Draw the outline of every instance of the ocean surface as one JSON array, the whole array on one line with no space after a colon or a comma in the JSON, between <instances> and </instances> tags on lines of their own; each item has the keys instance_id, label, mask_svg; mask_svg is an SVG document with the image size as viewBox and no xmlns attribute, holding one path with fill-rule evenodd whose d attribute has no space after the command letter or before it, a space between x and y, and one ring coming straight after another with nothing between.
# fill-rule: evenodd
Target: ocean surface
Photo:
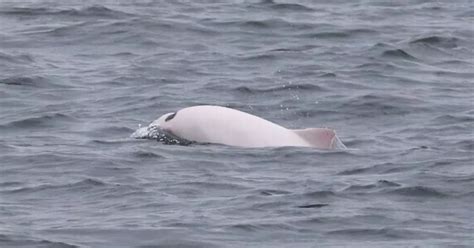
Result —
<instances>
[{"instance_id":1,"label":"ocean surface","mask_svg":"<svg viewBox=\"0 0 474 248\"><path fill-rule=\"evenodd\" d=\"M472 0L442 1L410 0L304 1L283 0L181 1L122 0L90 1L0 0L0 247L134 247L138 248L171 247L474 247L474 4ZM348 149L331 151L292 147L250 149L211 144L170 145L151 139L133 139L131 134L165 113L200 104L222 105L251 113L289 128L333 127Z\"/></svg>"}]
</instances>

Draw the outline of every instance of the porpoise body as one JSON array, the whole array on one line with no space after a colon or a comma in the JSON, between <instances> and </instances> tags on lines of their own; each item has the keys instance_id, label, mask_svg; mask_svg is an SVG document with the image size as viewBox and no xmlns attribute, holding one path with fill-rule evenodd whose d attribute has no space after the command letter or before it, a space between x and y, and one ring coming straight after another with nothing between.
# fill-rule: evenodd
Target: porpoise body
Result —
<instances>
[{"instance_id":1,"label":"porpoise body","mask_svg":"<svg viewBox=\"0 0 474 248\"><path fill-rule=\"evenodd\" d=\"M312 147L320 149L327 149L346 148L336 135L334 130L327 128L311 128L294 130L286 128L264 119L238 110L219 106L203 105L184 108L176 112L165 114L150 124L148 128L153 127L157 127L165 132L186 140L201 143L211 143L222 144L241 147L281 147L285 146Z\"/></svg>"}]
</instances>

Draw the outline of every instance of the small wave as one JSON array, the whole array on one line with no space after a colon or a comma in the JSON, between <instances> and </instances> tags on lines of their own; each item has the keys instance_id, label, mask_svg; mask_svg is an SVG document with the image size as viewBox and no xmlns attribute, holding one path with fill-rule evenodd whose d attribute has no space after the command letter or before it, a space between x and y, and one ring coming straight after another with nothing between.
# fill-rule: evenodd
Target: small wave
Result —
<instances>
[{"instance_id":1,"label":"small wave","mask_svg":"<svg viewBox=\"0 0 474 248\"><path fill-rule=\"evenodd\" d=\"M74 188L93 187L101 187L107 185L107 184L101 181L96 179L92 179L88 178L78 182L69 184L59 184L55 185L51 184L45 184L37 186L29 187L24 187L16 189L4 191L2 192L7 192L12 194L25 193L37 193L43 191L58 189L63 189L61 188L68 189Z\"/></svg>"},{"instance_id":2,"label":"small wave","mask_svg":"<svg viewBox=\"0 0 474 248\"><path fill-rule=\"evenodd\" d=\"M14 121L1 125L1 126L9 128L38 128L49 127L53 126L59 122L71 122L76 120L68 115L67 115L59 113L55 113L53 114L49 114L38 117L33 117L20 120Z\"/></svg>"},{"instance_id":3,"label":"small wave","mask_svg":"<svg viewBox=\"0 0 474 248\"><path fill-rule=\"evenodd\" d=\"M278 190L262 190L261 189L260 194L267 196L280 195L284 195L291 194L291 192L290 191Z\"/></svg>"},{"instance_id":4,"label":"small wave","mask_svg":"<svg viewBox=\"0 0 474 248\"><path fill-rule=\"evenodd\" d=\"M356 66L355 68L357 69L361 69L375 71L392 71L397 69L401 69L395 65L391 63L388 63L380 61L375 61L377 62L370 62L361 64Z\"/></svg>"},{"instance_id":5,"label":"small wave","mask_svg":"<svg viewBox=\"0 0 474 248\"><path fill-rule=\"evenodd\" d=\"M387 187L396 187L401 186L400 184L386 180L380 180L376 183L380 186Z\"/></svg>"},{"instance_id":6,"label":"small wave","mask_svg":"<svg viewBox=\"0 0 474 248\"><path fill-rule=\"evenodd\" d=\"M5 61L11 63L20 64L22 65L26 63L27 64L35 62L34 57L28 54L13 55L1 52L0 53L0 61Z\"/></svg>"},{"instance_id":7,"label":"small wave","mask_svg":"<svg viewBox=\"0 0 474 248\"><path fill-rule=\"evenodd\" d=\"M275 87L263 88L258 88L246 86L240 86L233 89L235 91L246 94L257 94L273 92L278 92L291 90L294 91L302 91L306 92L311 91L324 91L323 87L311 84L289 84L287 85L279 86Z\"/></svg>"},{"instance_id":8,"label":"small wave","mask_svg":"<svg viewBox=\"0 0 474 248\"><path fill-rule=\"evenodd\" d=\"M94 5L92 6L86 7L79 9L66 9L66 10L47 8L36 8L22 7L6 8L0 11L0 14L6 15L21 16L25 17L52 16L64 16L87 17L117 17L130 14L121 11L113 10L104 6L100 5Z\"/></svg>"},{"instance_id":9,"label":"small wave","mask_svg":"<svg viewBox=\"0 0 474 248\"><path fill-rule=\"evenodd\" d=\"M472 10L472 8L470 9L465 11L457 15L457 17L461 17L472 18L474 15L474 10ZM469 20L471 20L470 18Z\"/></svg>"},{"instance_id":10,"label":"small wave","mask_svg":"<svg viewBox=\"0 0 474 248\"><path fill-rule=\"evenodd\" d=\"M310 7L306 6L302 4L290 3L275 3L274 0L262 0L259 5L271 8L272 9L282 11L286 11L311 12L315 10Z\"/></svg>"},{"instance_id":11,"label":"small wave","mask_svg":"<svg viewBox=\"0 0 474 248\"><path fill-rule=\"evenodd\" d=\"M92 5L94 6L86 7L77 10L75 9L64 11L62 12L68 14L75 16L79 16L98 17L116 17L125 15L129 15L130 14L124 12L111 9L101 5Z\"/></svg>"},{"instance_id":12,"label":"small wave","mask_svg":"<svg viewBox=\"0 0 474 248\"><path fill-rule=\"evenodd\" d=\"M311 8L303 5L301 4L282 3L280 3L278 4L274 4L270 7L273 9L278 10L290 11L294 11L303 12L301 11L307 12L311 12L315 10Z\"/></svg>"},{"instance_id":13,"label":"small wave","mask_svg":"<svg viewBox=\"0 0 474 248\"><path fill-rule=\"evenodd\" d=\"M264 20L262 21L244 21L236 22L237 25L244 28L249 28L264 29L274 27L276 26L276 23L271 23L274 21L268 20Z\"/></svg>"},{"instance_id":14,"label":"small wave","mask_svg":"<svg viewBox=\"0 0 474 248\"><path fill-rule=\"evenodd\" d=\"M76 187L79 186L103 186L107 185L107 184L99 180L95 179L88 178L81 181L71 184L70 186Z\"/></svg>"},{"instance_id":15,"label":"small wave","mask_svg":"<svg viewBox=\"0 0 474 248\"><path fill-rule=\"evenodd\" d=\"M258 231L260 229L257 225L249 224L236 224L227 226L229 228L234 229L239 231L252 232Z\"/></svg>"},{"instance_id":16,"label":"small wave","mask_svg":"<svg viewBox=\"0 0 474 248\"><path fill-rule=\"evenodd\" d=\"M271 18L273 19L256 20L234 21L225 21L217 22L213 20L204 20L203 23L205 25L210 25L218 27L233 28L239 28L239 30L253 31L259 31L277 29L284 29L296 31L301 32L306 30L307 31L313 30L317 27L315 24L303 22L291 22L278 18ZM274 32L273 35L277 35ZM284 35L282 32L280 35Z\"/></svg>"},{"instance_id":17,"label":"small wave","mask_svg":"<svg viewBox=\"0 0 474 248\"><path fill-rule=\"evenodd\" d=\"M391 239L417 239L428 238L439 237L439 233L430 232L418 230L403 229L383 228L349 228L345 229L334 230L327 232L327 234L339 236L344 237L350 239L368 239L372 240L377 239L384 240L388 238Z\"/></svg>"},{"instance_id":18,"label":"small wave","mask_svg":"<svg viewBox=\"0 0 474 248\"><path fill-rule=\"evenodd\" d=\"M335 196L335 193L332 191L328 190L325 190L321 191L316 191L304 193L303 196L306 197L314 199L326 198L328 197Z\"/></svg>"},{"instance_id":19,"label":"small wave","mask_svg":"<svg viewBox=\"0 0 474 248\"><path fill-rule=\"evenodd\" d=\"M459 149L465 150L466 151L470 151L470 152L474 151L474 140L472 139L468 139L460 141L459 141L455 143L455 146Z\"/></svg>"},{"instance_id":20,"label":"small wave","mask_svg":"<svg viewBox=\"0 0 474 248\"><path fill-rule=\"evenodd\" d=\"M392 49L394 50L389 50L385 51L382 53L382 57L393 58L399 58L409 60L417 60L417 58L409 53L402 49Z\"/></svg>"},{"instance_id":21,"label":"small wave","mask_svg":"<svg viewBox=\"0 0 474 248\"><path fill-rule=\"evenodd\" d=\"M248 187L241 185L233 183L210 182L209 182L184 182L186 183L182 183L178 184L180 185L194 189L198 189L206 191L221 191L229 193L229 192L233 190L237 191L244 190L248 189Z\"/></svg>"},{"instance_id":22,"label":"small wave","mask_svg":"<svg viewBox=\"0 0 474 248\"><path fill-rule=\"evenodd\" d=\"M378 33L376 30L363 28L351 28L343 29L335 27L329 26L322 26L315 30L321 29L321 31L314 32L315 29L312 30L303 34L299 35L299 37L309 38L326 39L338 39L347 38L355 36L363 36L376 34Z\"/></svg>"},{"instance_id":23,"label":"small wave","mask_svg":"<svg viewBox=\"0 0 474 248\"><path fill-rule=\"evenodd\" d=\"M359 239L367 238L369 237L373 238L375 236L385 237L389 236L393 238L401 238L397 236L393 237L395 236L393 234L389 235L388 230L383 228L379 229L365 228L347 228L349 229L345 229L335 230L327 232L327 234L332 235L342 236L349 237L356 237Z\"/></svg>"},{"instance_id":24,"label":"small wave","mask_svg":"<svg viewBox=\"0 0 474 248\"><path fill-rule=\"evenodd\" d=\"M127 142L130 140L118 139L112 139L108 140L102 139L92 139L90 142L92 143L104 145L115 146L118 144L122 144Z\"/></svg>"},{"instance_id":25,"label":"small wave","mask_svg":"<svg viewBox=\"0 0 474 248\"><path fill-rule=\"evenodd\" d=\"M342 108L348 109L347 112L356 114L359 116L371 116L390 115L400 115L412 113L422 108L421 106L424 102L417 98L411 98L402 96L381 94L380 95L368 94L354 97L353 99L349 100L342 104Z\"/></svg>"},{"instance_id":26,"label":"small wave","mask_svg":"<svg viewBox=\"0 0 474 248\"><path fill-rule=\"evenodd\" d=\"M313 49L316 47L313 45L301 45L300 46L296 46L282 47L268 50L270 51L268 52L295 52L308 51Z\"/></svg>"},{"instance_id":27,"label":"small wave","mask_svg":"<svg viewBox=\"0 0 474 248\"><path fill-rule=\"evenodd\" d=\"M400 59L414 61L418 61L418 59L413 55L412 55L405 50L401 48L385 43L378 43L374 45L368 50L373 53L374 53L374 56L379 56L390 59Z\"/></svg>"},{"instance_id":28,"label":"small wave","mask_svg":"<svg viewBox=\"0 0 474 248\"><path fill-rule=\"evenodd\" d=\"M259 231L267 231L271 232L281 230L279 231L286 230L294 230L295 228L291 225L290 225L283 223L235 223L233 224L229 224L222 226L227 229L231 229L234 231L252 232Z\"/></svg>"},{"instance_id":29,"label":"small wave","mask_svg":"<svg viewBox=\"0 0 474 248\"><path fill-rule=\"evenodd\" d=\"M346 38L350 36L351 34L347 32L341 31L339 32L335 31L333 32L319 32L311 33L300 35L300 37L309 38L330 39L333 38Z\"/></svg>"},{"instance_id":30,"label":"small wave","mask_svg":"<svg viewBox=\"0 0 474 248\"><path fill-rule=\"evenodd\" d=\"M352 191L350 192L359 191L364 191L368 190L389 188L393 187L397 187L401 186L400 184L386 180L378 180L377 183L361 185L352 185L344 189L344 191Z\"/></svg>"},{"instance_id":31,"label":"small wave","mask_svg":"<svg viewBox=\"0 0 474 248\"><path fill-rule=\"evenodd\" d=\"M132 153L135 157L142 158L165 158L165 157L154 152L146 151L136 151Z\"/></svg>"},{"instance_id":32,"label":"small wave","mask_svg":"<svg viewBox=\"0 0 474 248\"><path fill-rule=\"evenodd\" d=\"M1 182L0 184L0 188L15 187L22 185L22 183L21 182L11 181L9 182Z\"/></svg>"},{"instance_id":33,"label":"small wave","mask_svg":"<svg viewBox=\"0 0 474 248\"><path fill-rule=\"evenodd\" d=\"M74 245L62 242L53 241L49 240L33 238L34 237L29 237L21 235L12 235L0 234L0 244L7 244L7 247L43 247L66 248L79 248L79 246Z\"/></svg>"},{"instance_id":34,"label":"small wave","mask_svg":"<svg viewBox=\"0 0 474 248\"><path fill-rule=\"evenodd\" d=\"M100 137L104 137L117 135L121 135L135 131L134 130L134 129L126 127L120 126L103 126L105 127L100 127L93 130L90 133L91 136L96 138Z\"/></svg>"},{"instance_id":35,"label":"small wave","mask_svg":"<svg viewBox=\"0 0 474 248\"><path fill-rule=\"evenodd\" d=\"M259 61L257 62L266 61L274 61L278 58L277 55L271 54L259 54L255 55L246 55L239 58L240 59L244 61Z\"/></svg>"},{"instance_id":36,"label":"small wave","mask_svg":"<svg viewBox=\"0 0 474 248\"><path fill-rule=\"evenodd\" d=\"M325 207L330 205L328 204L309 204L305 205L300 205L296 207L298 208L320 208Z\"/></svg>"},{"instance_id":37,"label":"small wave","mask_svg":"<svg viewBox=\"0 0 474 248\"><path fill-rule=\"evenodd\" d=\"M442 115L435 118L431 121L436 125L445 125L450 124L469 123L473 123L474 121L474 117L470 115L454 114L445 114L447 115Z\"/></svg>"},{"instance_id":38,"label":"small wave","mask_svg":"<svg viewBox=\"0 0 474 248\"><path fill-rule=\"evenodd\" d=\"M267 20L259 21L216 21L209 19L211 20L202 20L203 24L207 25L211 25L221 27L228 27L226 28L236 27L249 30L250 29L264 29L269 28L275 25L270 22L272 21L265 21Z\"/></svg>"},{"instance_id":39,"label":"small wave","mask_svg":"<svg viewBox=\"0 0 474 248\"><path fill-rule=\"evenodd\" d=\"M426 44L438 47L445 48L454 48L458 47L457 42L460 40L454 37L447 37L432 35L434 36L429 36L415 39L409 42L412 44Z\"/></svg>"},{"instance_id":40,"label":"small wave","mask_svg":"<svg viewBox=\"0 0 474 248\"><path fill-rule=\"evenodd\" d=\"M469 68L473 65L470 62L462 60L454 59L449 59L438 62L432 64L443 68L451 68L456 69L460 67L465 67Z\"/></svg>"},{"instance_id":41,"label":"small wave","mask_svg":"<svg viewBox=\"0 0 474 248\"><path fill-rule=\"evenodd\" d=\"M0 84L10 85L25 86L41 88L43 88L54 85L48 82L46 78L39 76L20 76L18 77L10 77L2 79L0 79Z\"/></svg>"},{"instance_id":42,"label":"small wave","mask_svg":"<svg viewBox=\"0 0 474 248\"><path fill-rule=\"evenodd\" d=\"M447 197L448 195L437 190L433 188L424 186L410 186L408 187L404 187L388 191L387 193L390 193L404 196L419 197L424 197L422 198L430 197L439 198L443 197Z\"/></svg>"},{"instance_id":43,"label":"small wave","mask_svg":"<svg viewBox=\"0 0 474 248\"><path fill-rule=\"evenodd\" d=\"M135 247L140 248L158 248L162 247L175 248L216 248L221 247L223 246L207 241L189 240L185 240L182 236L170 237L166 237L170 235L165 235L163 236L167 238L161 238L155 243L157 244L149 245L139 245Z\"/></svg>"},{"instance_id":44,"label":"small wave","mask_svg":"<svg viewBox=\"0 0 474 248\"><path fill-rule=\"evenodd\" d=\"M43 28L33 27L32 29L24 30L24 33L28 35L37 35L46 34L55 37L66 37L70 36L73 37L78 33L80 33L84 31L82 29L86 28L91 23L87 22L79 22L81 23L67 24L63 25L59 27Z\"/></svg>"},{"instance_id":45,"label":"small wave","mask_svg":"<svg viewBox=\"0 0 474 248\"><path fill-rule=\"evenodd\" d=\"M406 167L408 166L402 167L398 166L395 164L389 162L385 162L387 163L376 164L372 166L360 168L350 169L339 172L338 175L347 175L368 174L385 174L396 173L401 171L408 170L412 169L412 167Z\"/></svg>"},{"instance_id":46,"label":"small wave","mask_svg":"<svg viewBox=\"0 0 474 248\"><path fill-rule=\"evenodd\" d=\"M37 8L19 7L16 7L12 8L2 8L2 10L0 10L0 14L4 15L23 16L28 16L45 15L50 14L55 11L50 10L52 9L44 8Z\"/></svg>"}]
</instances>

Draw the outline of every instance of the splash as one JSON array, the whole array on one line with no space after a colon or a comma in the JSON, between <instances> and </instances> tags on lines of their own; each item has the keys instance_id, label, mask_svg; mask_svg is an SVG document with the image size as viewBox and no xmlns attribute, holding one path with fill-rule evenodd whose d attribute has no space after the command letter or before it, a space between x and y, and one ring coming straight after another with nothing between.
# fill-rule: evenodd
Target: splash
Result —
<instances>
[{"instance_id":1,"label":"splash","mask_svg":"<svg viewBox=\"0 0 474 248\"><path fill-rule=\"evenodd\" d=\"M146 127L142 127L140 123L139 126L137 130L133 133L132 133L130 137L137 139L154 139L164 144L177 145L189 145L194 143L190 141L176 136L169 132L167 132L162 129L158 126L156 125L152 125L152 124Z\"/></svg>"}]
</instances>

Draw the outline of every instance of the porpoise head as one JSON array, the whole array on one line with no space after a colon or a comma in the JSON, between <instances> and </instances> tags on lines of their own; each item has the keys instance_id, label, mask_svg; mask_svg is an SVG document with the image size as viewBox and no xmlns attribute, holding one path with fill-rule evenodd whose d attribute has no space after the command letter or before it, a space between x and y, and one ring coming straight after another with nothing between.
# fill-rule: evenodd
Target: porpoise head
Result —
<instances>
[{"instance_id":1,"label":"porpoise head","mask_svg":"<svg viewBox=\"0 0 474 248\"><path fill-rule=\"evenodd\" d=\"M157 136L158 141L162 142L166 144L187 145L188 145L194 142L192 142L183 138L176 136L172 131L173 120L176 116L178 112L170 112L172 113L167 113L163 115L156 120L151 123L148 127L148 129L157 132L156 138Z\"/></svg>"},{"instance_id":2,"label":"porpoise head","mask_svg":"<svg viewBox=\"0 0 474 248\"><path fill-rule=\"evenodd\" d=\"M157 126L161 128L162 129L166 130L170 128L171 120L176 116L177 112L170 112L172 113L167 113L163 115L156 120L151 123L150 126Z\"/></svg>"}]
</instances>

